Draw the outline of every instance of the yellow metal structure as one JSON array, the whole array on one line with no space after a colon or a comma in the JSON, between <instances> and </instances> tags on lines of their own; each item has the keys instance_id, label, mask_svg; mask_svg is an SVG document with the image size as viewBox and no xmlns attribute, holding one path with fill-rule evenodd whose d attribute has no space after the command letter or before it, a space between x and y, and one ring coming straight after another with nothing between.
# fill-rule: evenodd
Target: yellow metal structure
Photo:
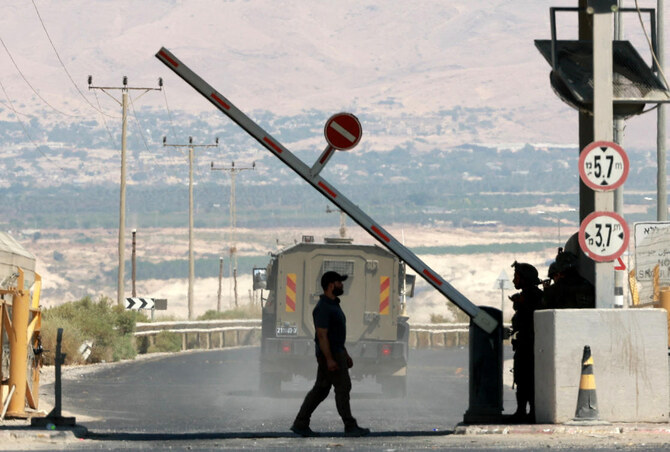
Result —
<instances>
[{"instance_id":1,"label":"yellow metal structure","mask_svg":"<svg viewBox=\"0 0 670 452\"><path fill-rule=\"evenodd\" d=\"M0 375L0 379L3 383L2 398L3 407L13 387L14 391L8 404L7 417L28 417L25 410L26 404L33 409L38 409L39 387L39 370L41 366L41 354L33 352L39 348L41 324L41 312L39 306L39 300L41 289L41 277L35 273L35 282L32 299L28 290L24 289L24 271L19 267L16 287L5 289L0 289L0 295L11 295L12 300L11 304L5 301L0 302L0 359L2 354L3 339L7 337L9 344L9 378L5 387L5 375Z\"/></svg>"}]
</instances>

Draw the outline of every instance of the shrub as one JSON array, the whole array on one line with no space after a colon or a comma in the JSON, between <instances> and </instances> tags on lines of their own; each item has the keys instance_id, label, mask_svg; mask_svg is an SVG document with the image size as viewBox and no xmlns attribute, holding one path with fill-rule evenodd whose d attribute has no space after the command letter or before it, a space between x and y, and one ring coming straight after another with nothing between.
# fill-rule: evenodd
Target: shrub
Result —
<instances>
[{"instance_id":1,"label":"shrub","mask_svg":"<svg viewBox=\"0 0 670 452\"><path fill-rule=\"evenodd\" d=\"M89 361L94 362L113 361L134 358L137 353L134 346L133 333L135 329L135 324L138 319L147 319L143 315L133 311L126 311L112 303L108 297L101 297L97 302L88 297L84 297L80 300L63 304L43 311L42 318L42 338L44 346L47 351L45 358L46 362L52 363L56 350L56 332L58 328L63 328L63 353L67 353L66 364L77 363L83 361L78 351L79 347L86 339L93 343L91 355Z\"/></svg>"},{"instance_id":2,"label":"shrub","mask_svg":"<svg viewBox=\"0 0 670 452\"><path fill-rule=\"evenodd\" d=\"M180 334L166 331L162 331L156 335L154 344L150 345L148 348L148 353L163 352L176 352L181 350L182 340Z\"/></svg>"},{"instance_id":3,"label":"shrub","mask_svg":"<svg viewBox=\"0 0 670 452\"><path fill-rule=\"evenodd\" d=\"M246 305L231 310L223 311L209 310L197 318L197 320L211 320L234 319L238 319L261 318L261 308L257 305Z\"/></svg>"}]
</instances>

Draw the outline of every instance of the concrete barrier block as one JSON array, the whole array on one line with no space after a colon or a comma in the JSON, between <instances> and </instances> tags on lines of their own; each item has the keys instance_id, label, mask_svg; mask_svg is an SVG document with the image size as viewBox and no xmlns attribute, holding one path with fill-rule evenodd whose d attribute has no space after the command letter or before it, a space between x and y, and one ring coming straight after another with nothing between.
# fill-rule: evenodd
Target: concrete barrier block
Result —
<instances>
[{"instance_id":1,"label":"concrete barrier block","mask_svg":"<svg viewBox=\"0 0 670 452\"><path fill-rule=\"evenodd\" d=\"M668 422L669 391L668 386L668 336L666 311L658 309L590 309L586 310L545 310L535 312L535 382L536 418L538 423L561 423L571 420L575 415L581 373L583 349L587 345L591 347L599 413L601 419L610 422Z\"/></svg>"},{"instance_id":2,"label":"concrete barrier block","mask_svg":"<svg viewBox=\"0 0 670 452\"><path fill-rule=\"evenodd\" d=\"M432 333L431 336L431 347L434 349L441 349L445 348L445 333L443 332L438 332L436 333Z\"/></svg>"},{"instance_id":3,"label":"concrete barrier block","mask_svg":"<svg viewBox=\"0 0 670 452\"><path fill-rule=\"evenodd\" d=\"M417 348L422 349L426 349L430 348L431 344L431 333L427 331L420 331L418 332L417 333Z\"/></svg>"}]
</instances>

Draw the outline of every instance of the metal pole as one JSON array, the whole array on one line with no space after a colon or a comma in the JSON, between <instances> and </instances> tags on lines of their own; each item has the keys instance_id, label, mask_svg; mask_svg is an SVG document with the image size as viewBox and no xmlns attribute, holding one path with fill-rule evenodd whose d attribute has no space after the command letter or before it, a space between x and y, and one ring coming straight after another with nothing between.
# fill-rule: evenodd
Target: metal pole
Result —
<instances>
[{"instance_id":1,"label":"metal pole","mask_svg":"<svg viewBox=\"0 0 670 452\"><path fill-rule=\"evenodd\" d=\"M235 228L236 230L236 194L235 190L236 172L231 170L231 197L230 201L231 223L231 260L234 290L234 299L235 307L238 308L237 279L236 281L237 271L237 262Z\"/></svg>"},{"instance_id":2,"label":"metal pole","mask_svg":"<svg viewBox=\"0 0 670 452\"><path fill-rule=\"evenodd\" d=\"M138 98L150 91L157 90L162 90L163 83L162 78L158 79L159 88L128 87L128 80L127 76L122 77L122 87L96 86L92 86L92 76L88 75L88 89L100 89L118 102L108 91L113 90L121 90L122 94L122 99L121 103L122 109L121 171L120 180L119 232L118 245L118 274L117 297L117 304L122 307L124 306L124 286L125 258L124 254L125 248L125 212L126 190L126 153L127 131L127 120L128 100L129 90L144 91Z\"/></svg>"},{"instance_id":3,"label":"metal pole","mask_svg":"<svg viewBox=\"0 0 670 452\"><path fill-rule=\"evenodd\" d=\"M235 308L239 307L238 306L238 297L237 278L237 268L234 268L233 271L234 288L234 292Z\"/></svg>"},{"instance_id":4,"label":"metal pole","mask_svg":"<svg viewBox=\"0 0 670 452\"><path fill-rule=\"evenodd\" d=\"M613 137L613 63L612 40L613 33L612 24L612 10L607 7L596 7L593 13L593 58L594 92L594 114L593 119L595 140L611 141ZM596 308L612 308L614 304L614 269L613 262L595 262ZM614 207L614 193L609 192L595 192L594 201L595 211L612 211Z\"/></svg>"},{"instance_id":5,"label":"metal pole","mask_svg":"<svg viewBox=\"0 0 670 452\"><path fill-rule=\"evenodd\" d=\"M56 417L60 417L62 414L62 384L61 380L62 376L62 364L64 364L65 357L62 353L62 344L63 328L58 328L57 333L57 341L55 361L55 404L54 408L50 414Z\"/></svg>"},{"instance_id":6,"label":"metal pole","mask_svg":"<svg viewBox=\"0 0 670 452\"><path fill-rule=\"evenodd\" d=\"M17 290L12 297L12 321L11 330L7 331L9 337L10 357L9 379L8 387L15 386L16 390L8 406L7 415L11 417L23 417L25 413L28 357L27 353L28 341L29 307L29 295L27 291L24 291L24 273L19 267L19 276L17 280Z\"/></svg>"},{"instance_id":7,"label":"metal pole","mask_svg":"<svg viewBox=\"0 0 670 452\"><path fill-rule=\"evenodd\" d=\"M193 198L193 175L194 149L197 147L218 147L218 137L215 144L211 145L197 145L193 144L193 139L190 135L188 144L168 144L166 136L163 136L163 147L188 147L189 151L188 157L189 161L189 215L188 238L189 271L188 282L188 319L192 321L194 313L194 265L193 242L193 223L194 225L193 214L194 207Z\"/></svg>"},{"instance_id":8,"label":"metal pole","mask_svg":"<svg viewBox=\"0 0 670 452\"><path fill-rule=\"evenodd\" d=\"M501 317L503 324L504 322L504 314L505 300L504 285L504 281L500 279L499 285L500 283L501 295Z\"/></svg>"},{"instance_id":9,"label":"metal pole","mask_svg":"<svg viewBox=\"0 0 670 452\"><path fill-rule=\"evenodd\" d=\"M136 229L133 229L132 232L132 287L132 297L136 297Z\"/></svg>"},{"instance_id":10,"label":"metal pole","mask_svg":"<svg viewBox=\"0 0 670 452\"><path fill-rule=\"evenodd\" d=\"M188 319L193 320L193 312L194 268L193 239L193 167L194 149L192 145L189 148L189 270L188 293ZM189 143L192 144L192 137L189 138Z\"/></svg>"},{"instance_id":11,"label":"metal pole","mask_svg":"<svg viewBox=\"0 0 670 452\"><path fill-rule=\"evenodd\" d=\"M122 135L121 158L120 193L119 218L118 253L118 274L117 297L117 304L124 307L124 264L125 232L126 188L126 152L127 130L127 117L128 91L124 88L122 91Z\"/></svg>"},{"instance_id":12,"label":"metal pole","mask_svg":"<svg viewBox=\"0 0 670 452\"><path fill-rule=\"evenodd\" d=\"M615 271L614 306L622 309L624 300L624 271ZM614 120L614 142L623 147L624 141L624 128L625 124L623 118L618 118ZM614 191L614 211L623 217L624 195L624 186L622 185ZM614 16L614 39L619 41L623 40L623 28L622 13L618 10ZM618 0L619 6L621 8L623 0Z\"/></svg>"},{"instance_id":13,"label":"metal pole","mask_svg":"<svg viewBox=\"0 0 670 452\"><path fill-rule=\"evenodd\" d=\"M664 103L658 104L657 121L657 221L667 221L668 216L667 197L666 164L666 107ZM657 57L660 67L659 72L665 69L664 40L664 0L657 0L657 48L658 52Z\"/></svg>"},{"instance_id":14,"label":"metal pole","mask_svg":"<svg viewBox=\"0 0 670 452\"><path fill-rule=\"evenodd\" d=\"M217 301L217 312L221 312L221 302L222 288L223 266L224 260L223 256L220 257L219 274L218 284Z\"/></svg>"},{"instance_id":15,"label":"metal pole","mask_svg":"<svg viewBox=\"0 0 670 452\"><path fill-rule=\"evenodd\" d=\"M594 141L593 118L588 112L579 111L578 115L579 127L579 154L589 144ZM579 224L594 210L594 192L579 177ZM578 39L584 41L591 41L593 38L593 32L592 15L586 14L587 0L579 0L578 25L579 23L578 35ZM594 262L583 253L579 253L579 271L582 277L595 284L595 267Z\"/></svg>"}]
</instances>

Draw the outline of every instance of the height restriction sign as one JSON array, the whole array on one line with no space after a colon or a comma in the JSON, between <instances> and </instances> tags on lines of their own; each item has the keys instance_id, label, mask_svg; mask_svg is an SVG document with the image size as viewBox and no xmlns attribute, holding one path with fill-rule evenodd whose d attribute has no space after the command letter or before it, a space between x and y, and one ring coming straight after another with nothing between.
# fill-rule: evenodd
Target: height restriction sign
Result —
<instances>
[{"instance_id":1,"label":"height restriction sign","mask_svg":"<svg viewBox=\"0 0 670 452\"><path fill-rule=\"evenodd\" d=\"M607 262L615 260L622 255L628 246L629 238L629 231L625 220L619 215L613 212L605 212L601 211L592 213L585 218L581 224L579 232L579 242L582 250L592 259L598 262Z\"/></svg>"},{"instance_id":2,"label":"height restriction sign","mask_svg":"<svg viewBox=\"0 0 670 452\"><path fill-rule=\"evenodd\" d=\"M606 141L596 141L585 147L580 154L579 163L579 169L581 180L589 187L594 190L601 191L607 191L616 189L623 184L627 177L629 170L629 161L624 149L615 143Z\"/></svg>"}]
</instances>

